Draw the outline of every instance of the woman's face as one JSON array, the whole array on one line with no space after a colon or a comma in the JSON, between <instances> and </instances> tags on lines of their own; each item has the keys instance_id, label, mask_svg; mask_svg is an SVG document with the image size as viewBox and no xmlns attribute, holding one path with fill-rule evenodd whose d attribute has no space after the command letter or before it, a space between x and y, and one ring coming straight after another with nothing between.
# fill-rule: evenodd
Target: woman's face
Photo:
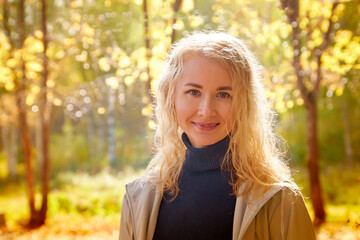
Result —
<instances>
[{"instance_id":1,"label":"woman's face","mask_svg":"<svg viewBox=\"0 0 360 240\"><path fill-rule=\"evenodd\" d=\"M232 110L232 81L229 72L221 65L213 60L207 58L193 53L185 54L184 61L183 70L182 74L176 83L175 90L175 109L178 123L180 127L187 135L192 146L196 148L202 148L216 143L226 137L231 126Z\"/></svg>"}]
</instances>

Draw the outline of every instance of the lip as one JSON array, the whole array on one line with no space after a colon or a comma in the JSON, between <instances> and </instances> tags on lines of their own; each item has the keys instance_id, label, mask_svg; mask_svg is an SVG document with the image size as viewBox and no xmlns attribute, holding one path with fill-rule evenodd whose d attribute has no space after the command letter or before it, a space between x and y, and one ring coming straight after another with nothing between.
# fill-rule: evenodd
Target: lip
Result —
<instances>
[{"instance_id":1,"label":"lip","mask_svg":"<svg viewBox=\"0 0 360 240\"><path fill-rule=\"evenodd\" d=\"M220 123L212 122L192 122L193 125L200 130L206 131L210 131L215 129Z\"/></svg>"}]
</instances>

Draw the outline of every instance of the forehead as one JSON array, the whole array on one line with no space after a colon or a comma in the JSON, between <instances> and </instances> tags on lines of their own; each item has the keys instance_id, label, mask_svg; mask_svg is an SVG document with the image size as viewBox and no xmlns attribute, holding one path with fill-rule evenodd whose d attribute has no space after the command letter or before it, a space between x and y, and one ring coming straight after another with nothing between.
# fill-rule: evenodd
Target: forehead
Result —
<instances>
[{"instance_id":1,"label":"forehead","mask_svg":"<svg viewBox=\"0 0 360 240\"><path fill-rule=\"evenodd\" d=\"M204 52L198 51L189 51L182 54L182 61L184 65L186 61L187 62L196 59L203 59L208 61L208 62L220 64L220 61L213 56L208 55L203 53Z\"/></svg>"},{"instance_id":2,"label":"forehead","mask_svg":"<svg viewBox=\"0 0 360 240\"><path fill-rule=\"evenodd\" d=\"M232 80L229 71L221 64L216 60L197 53L189 53L184 56L183 61L182 68L182 72L178 80L177 79L178 84L185 84L189 82L198 83L204 85L213 84L231 86L232 84Z\"/></svg>"}]
</instances>

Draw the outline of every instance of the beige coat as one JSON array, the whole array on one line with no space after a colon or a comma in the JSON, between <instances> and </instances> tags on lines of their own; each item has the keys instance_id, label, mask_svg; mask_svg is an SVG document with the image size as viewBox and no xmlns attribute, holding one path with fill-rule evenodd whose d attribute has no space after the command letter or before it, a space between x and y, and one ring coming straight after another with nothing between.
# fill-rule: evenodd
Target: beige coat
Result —
<instances>
[{"instance_id":1,"label":"beige coat","mask_svg":"<svg viewBox=\"0 0 360 240\"><path fill-rule=\"evenodd\" d=\"M247 204L242 196L236 198L233 226L233 239L237 240L260 239L258 240L272 239L276 239L298 240L303 239L310 240L315 239L312 223L302 197L288 189L282 189L279 187L274 187L263 195L262 199L257 201L253 201L251 205ZM162 195L161 191L152 183L147 181L142 178L140 178L126 185L126 192L123 201L121 216L120 233L119 240L151 240L155 231L156 223Z\"/></svg>"}]
</instances>

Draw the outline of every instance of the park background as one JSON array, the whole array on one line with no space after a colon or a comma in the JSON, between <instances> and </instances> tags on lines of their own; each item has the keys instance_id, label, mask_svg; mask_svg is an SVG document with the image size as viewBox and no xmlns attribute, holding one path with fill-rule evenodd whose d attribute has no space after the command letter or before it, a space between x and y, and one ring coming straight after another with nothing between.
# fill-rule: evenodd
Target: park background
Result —
<instances>
[{"instance_id":1,"label":"park background","mask_svg":"<svg viewBox=\"0 0 360 240\"><path fill-rule=\"evenodd\" d=\"M294 179L302 189L308 208L317 227L318 239L360 239L360 36L360 1L301 0L264 1L233 0L8 0L1 0L0 8L0 239L117 239L124 185L141 174L151 158L152 134L157 125L152 116L152 97L149 93L161 72L167 52L172 42L195 30L215 30L227 32L245 40L264 67L264 78L267 94L277 115L277 131L285 140L284 144L287 148L286 158L294 171Z\"/></svg>"}]
</instances>

